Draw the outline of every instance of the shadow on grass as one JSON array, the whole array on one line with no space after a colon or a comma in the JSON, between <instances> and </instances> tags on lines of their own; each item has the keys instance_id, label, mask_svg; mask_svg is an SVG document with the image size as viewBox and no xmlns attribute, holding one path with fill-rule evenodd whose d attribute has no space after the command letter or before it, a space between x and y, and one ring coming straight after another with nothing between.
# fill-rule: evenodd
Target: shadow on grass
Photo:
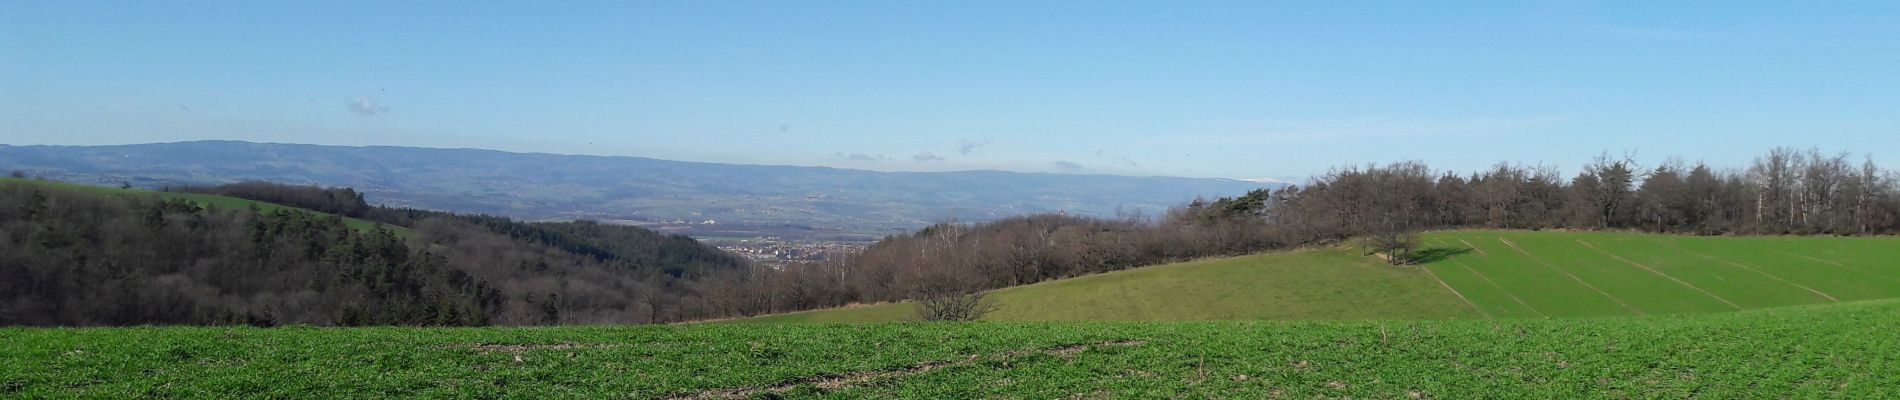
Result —
<instances>
[{"instance_id":1,"label":"shadow on grass","mask_svg":"<svg viewBox=\"0 0 1900 400\"><path fill-rule=\"evenodd\" d=\"M1411 260L1413 264L1426 264L1441 261L1451 257L1472 252L1473 250L1469 248L1463 248L1440 247L1436 248L1425 248L1414 252Z\"/></svg>"}]
</instances>

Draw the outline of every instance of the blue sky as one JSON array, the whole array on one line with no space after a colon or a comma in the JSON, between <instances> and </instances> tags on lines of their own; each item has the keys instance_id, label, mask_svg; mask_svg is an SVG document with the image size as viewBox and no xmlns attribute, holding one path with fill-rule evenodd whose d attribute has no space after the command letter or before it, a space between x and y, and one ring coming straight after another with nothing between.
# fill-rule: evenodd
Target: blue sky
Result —
<instances>
[{"instance_id":1,"label":"blue sky","mask_svg":"<svg viewBox=\"0 0 1900 400\"><path fill-rule=\"evenodd\" d=\"M1570 172L1600 152L1632 152L1649 163L1673 154L1735 167L1771 146L1817 147L1900 160L1900 2L1257 2L616 2L552 4L481 2L0 2L0 144L113 144L215 139L328 144L454 147L766 164L820 165L885 170L976 169L1243 178L1301 178L1336 165L1416 159L1447 169L1473 170L1501 160L1554 164Z\"/></svg>"}]
</instances>

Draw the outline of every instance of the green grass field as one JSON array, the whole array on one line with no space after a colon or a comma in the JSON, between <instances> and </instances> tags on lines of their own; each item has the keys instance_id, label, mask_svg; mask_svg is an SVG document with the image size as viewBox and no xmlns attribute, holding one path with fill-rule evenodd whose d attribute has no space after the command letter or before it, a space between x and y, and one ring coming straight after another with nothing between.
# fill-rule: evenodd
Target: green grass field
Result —
<instances>
[{"instance_id":1,"label":"green grass field","mask_svg":"<svg viewBox=\"0 0 1900 400\"><path fill-rule=\"evenodd\" d=\"M1432 321L1024 322L511 328L236 328L0 329L0 398L769 398L1346 398L1892 398L1900 395L1900 301L1880 300L1684 316Z\"/></svg>"},{"instance_id":2,"label":"green grass field","mask_svg":"<svg viewBox=\"0 0 1900 400\"><path fill-rule=\"evenodd\" d=\"M1900 297L1900 260L1900 239L1828 237L1715 237L1589 232L1477 231L1434 232L1422 237L1425 249L1449 256L1421 266L1393 267L1346 247L1263 254L1148 267L997 290L992 294L1001 308L986 318L1012 321L1129 320L1486 319L1704 313ZM913 305L900 303L774 315L729 321L744 323L880 322L913 319Z\"/></svg>"},{"instance_id":3,"label":"green grass field","mask_svg":"<svg viewBox=\"0 0 1900 400\"><path fill-rule=\"evenodd\" d=\"M1059 280L997 290L992 295L1001 307L988 318L995 320L1036 321L1086 320L1143 320L1152 321L1280 319L1356 319L1405 318L1422 319L1475 318L1479 316L1431 280L1420 269L1390 268L1377 259L1344 250L1331 249L1259 254L1249 256L1195 261ZM914 317L914 308L909 302L767 316L733 322L779 323L788 322L872 322L905 320Z\"/></svg>"},{"instance_id":4,"label":"green grass field","mask_svg":"<svg viewBox=\"0 0 1900 400\"><path fill-rule=\"evenodd\" d=\"M1423 266L1488 318L1523 318L1702 313L1900 297L1900 263L1889 257L1900 251L1900 239L1829 237L1700 237L1667 235L1582 232L1457 231L1426 235L1426 246L1469 251Z\"/></svg>"},{"instance_id":5,"label":"green grass field","mask_svg":"<svg viewBox=\"0 0 1900 400\"><path fill-rule=\"evenodd\" d=\"M270 213L280 209L289 209L315 213L316 211L277 204L232 197L205 194L165 192L137 189L129 189L75 184L60 182L4 177L0 177L0 185L34 185L63 190L72 190L115 195L148 196L170 199L182 199L202 205L214 205L221 208L240 209L248 207L256 207L262 212ZM345 217L344 224L358 230L371 231L378 225L372 221ZM412 235L414 231L399 226L383 225L398 236L406 237Z\"/></svg>"}]
</instances>

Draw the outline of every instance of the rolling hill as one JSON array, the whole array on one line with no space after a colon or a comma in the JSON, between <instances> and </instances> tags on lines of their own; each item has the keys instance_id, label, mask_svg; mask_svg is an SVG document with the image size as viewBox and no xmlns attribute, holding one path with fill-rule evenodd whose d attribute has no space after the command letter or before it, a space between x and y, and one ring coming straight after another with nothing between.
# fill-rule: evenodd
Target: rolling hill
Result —
<instances>
[{"instance_id":1,"label":"rolling hill","mask_svg":"<svg viewBox=\"0 0 1900 400\"><path fill-rule=\"evenodd\" d=\"M170 185L222 184L245 180L261 180L287 184L352 187L366 194L371 203L537 219L622 219L652 221L718 222L720 226L690 226L703 229L742 225L785 232L812 229L866 239L915 229L944 220L981 221L1007 216L1063 211L1073 214L1110 217L1139 210L1150 215L1198 197L1235 196L1270 184L1238 180L974 171L952 172L881 172L835 168L697 163L644 158L515 153L485 150L396 147L356 147L212 141L106 146L0 146L0 171L18 170L60 181L116 186L123 182L148 188Z\"/></svg>"},{"instance_id":2,"label":"rolling hill","mask_svg":"<svg viewBox=\"0 0 1900 400\"><path fill-rule=\"evenodd\" d=\"M807 324L791 322L889 322L909 319L906 303L759 317L722 324L513 328L348 328L278 327L0 328L0 398L224 398L236 393L266 397L483 397L725 399L732 398L1338 398L1687 398L1691 397L1888 398L1900 393L1900 352L1892 352L1900 327L1900 268L1886 259L1900 252L1900 237L1708 237L1592 232L1462 230L1424 235L1431 263L1395 268L1345 246L1194 261L1064 279L998 290L1003 309L989 321L966 323ZM61 190L142 195L139 191L62 186ZM5 185L55 184L14 180ZM352 231L332 222L332 232Z\"/></svg>"},{"instance_id":3,"label":"rolling hill","mask_svg":"<svg viewBox=\"0 0 1900 400\"><path fill-rule=\"evenodd\" d=\"M1900 237L1711 237L1593 232L1551 232L1464 230L1429 233L1423 237L1426 250L1440 255L1437 260L1419 266L1391 267L1351 249L1340 247L1206 260L1134 269L1008 288L991 292L1001 308L987 318L1016 321L1105 320L1495 319L1707 313L1900 297L1900 262L1887 261L1900 254ZM895 303L766 316L735 321L747 323L851 322L897 321L912 318L911 304Z\"/></svg>"}]
</instances>

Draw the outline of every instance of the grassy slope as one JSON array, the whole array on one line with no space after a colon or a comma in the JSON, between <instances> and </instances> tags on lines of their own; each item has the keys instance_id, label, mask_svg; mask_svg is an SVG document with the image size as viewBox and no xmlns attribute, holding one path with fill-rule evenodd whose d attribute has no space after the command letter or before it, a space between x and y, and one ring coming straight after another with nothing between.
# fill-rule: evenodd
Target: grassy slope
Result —
<instances>
[{"instance_id":1,"label":"grassy slope","mask_svg":"<svg viewBox=\"0 0 1900 400\"><path fill-rule=\"evenodd\" d=\"M51 188L118 195L157 196L163 198L171 198L187 200L203 205L214 205L218 207L239 209L255 206L261 211L267 213L282 209L288 209L316 213L316 211L277 204L232 197L205 194L164 192L134 189L125 189L6 177L0 177L0 184L36 185ZM346 217L343 222L354 229L371 232L376 226L376 222ZM383 225L399 236L409 236L414 232L401 226Z\"/></svg>"},{"instance_id":2,"label":"grassy slope","mask_svg":"<svg viewBox=\"0 0 1900 400\"><path fill-rule=\"evenodd\" d=\"M1474 231L1435 232L1424 236L1425 247L1454 254L1421 267L1388 267L1348 249L1330 249L1275 253L1156 266L1003 289L994 293L1001 306L991 320L1126 320L1531 318L1702 313L1900 297L1900 261L1900 239L1820 237L1711 237L1592 232ZM747 323L856 322L896 321L912 318L912 305L900 303L776 315L733 321Z\"/></svg>"},{"instance_id":3,"label":"grassy slope","mask_svg":"<svg viewBox=\"0 0 1900 400\"><path fill-rule=\"evenodd\" d=\"M1392 268L1347 250L1328 249L1275 253L1188 262L1058 280L998 290L993 295L1001 306L989 319L1019 321L1096 320L1372 319L1381 318L1430 319L1479 317L1417 268ZM903 320L914 315L911 303L901 303L766 316L737 322L777 323L788 322L870 322Z\"/></svg>"},{"instance_id":4,"label":"grassy slope","mask_svg":"<svg viewBox=\"0 0 1900 400\"><path fill-rule=\"evenodd\" d=\"M1890 398L1900 395L1900 302L1885 300L1690 316L1438 321L1177 322L994 322L967 324L751 325L525 328L222 328L0 329L0 398L446 397L645 398L781 385L774 393L796 398L1306 398L1321 397L1394 398ZM818 385L823 377L859 376L865 379ZM853 375L874 371L901 371L886 375Z\"/></svg>"}]
</instances>

